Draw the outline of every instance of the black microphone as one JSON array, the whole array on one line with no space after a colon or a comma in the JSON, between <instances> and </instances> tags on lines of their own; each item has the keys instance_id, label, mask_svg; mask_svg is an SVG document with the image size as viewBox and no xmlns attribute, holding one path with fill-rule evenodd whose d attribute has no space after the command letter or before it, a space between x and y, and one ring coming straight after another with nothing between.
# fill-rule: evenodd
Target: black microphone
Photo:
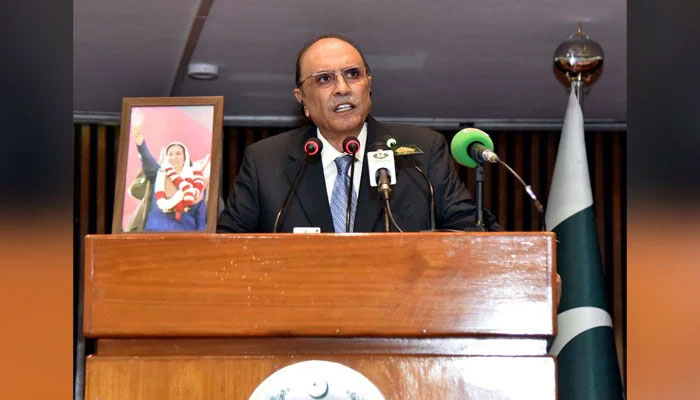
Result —
<instances>
[{"instance_id":1,"label":"black microphone","mask_svg":"<svg viewBox=\"0 0 700 400\"><path fill-rule=\"evenodd\" d=\"M358 139L354 136L349 136L344 139L342 147L345 153L351 155L350 180L347 193L348 197L348 200L346 212L346 233L350 231L350 222L352 202L352 191L353 189L356 154L360 149L360 143Z\"/></svg>"},{"instance_id":2,"label":"black microphone","mask_svg":"<svg viewBox=\"0 0 700 400\"><path fill-rule=\"evenodd\" d=\"M298 180L305 168L309 159L320 154L323 147L322 141L315 137L310 138L304 143L302 148L305 155L301 165L287 193L280 209L277 214L273 229L273 233L276 233L279 222Z\"/></svg>"},{"instance_id":3,"label":"black microphone","mask_svg":"<svg viewBox=\"0 0 700 400\"><path fill-rule=\"evenodd\" d=\"M349 136L344 139L344 140L342 144L343 151L351 155L353 155L358 152L360 148L360 144L359 140L355 137L353 136Z\"/></svg>"},{"instance_id":4,"label":"black microphone","mask_svg":"<svg viewBox=\"0 0 700 400\"><path fill-rule=\"evenodd\" d=\"M321 141L317 138L311 138L305 142L303 148L306 157L312 157L320 153L322 149L323 145Z\"/></svg>"}]
</instances>

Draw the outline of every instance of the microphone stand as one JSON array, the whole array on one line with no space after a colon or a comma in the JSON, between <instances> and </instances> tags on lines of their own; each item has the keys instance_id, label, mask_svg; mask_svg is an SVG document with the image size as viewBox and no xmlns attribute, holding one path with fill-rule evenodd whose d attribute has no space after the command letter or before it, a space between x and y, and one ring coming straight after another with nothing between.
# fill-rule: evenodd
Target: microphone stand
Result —
<instances>
[{"instance_id":1,"label":"microphone stand","mask_svg":"<svg viewBox=\"0 0 700 400\"><path fill-rule=\"evenodd\" d=\"M385 228L388 233L390 231L390 227L388 221L390 221L399 233L404 231L398 226L391 210L390 201L390 195L391 189L389 188L390 182L390 178L388 170L385 168L380 168L376 173L381 176L378 179L378 188L379 196L384 199Z\"/></svg>"},{"instance_id":2,"label":"microphone stand","mask_svg":"<svg viewBox=\"0 0 700 400\"><path fill-rule=\"evenodd\" d=\"M291 195L294 190L297 181L302 172L305 168L309 157L305 156L299 169L292 182L287 192L282 205L280 209L277 214L274 225L273 233L277 233L278 224L288 202Z\"/></svg>"},{"instance_id":3,"label":"microphone stand","mask_svg":"<svg viewBox=\"0 0 700 400\"><path fill-rule=\"evenodd\" d=\"M476 226L482 231L486 231L486 227L484 223L483 210L483 188L485 180L485 171L483 165L483 163L479 162L476 171L476 189L475 193L476 199Z\"/></svg>"},{"instance_id":4,"label":"microphone stand","mask_svg":"<svg viewBox=\"0 0 700 400\"><path fill-rule=\"evenodd\" d=\"M387 211L386 205L385 204L384 214L383 212L384 216L385 232L390 232L390 225L389 214Z\"/></svg>"},{"instance_id":5,"label":"microphone stand","mask_svg":"<svg viewBox=\"0 0 700 400\"><path fill-rule=\"evenodd\" d=\"M356 151L350 154L352 158L351 160L350 173L350 180L348 190L348 199L346 215L346 233L350 233L350 222L352 206L352 197L354 182L354 176L355 164L356 156L355 158Z\"/></svg>"},{"instance_id":6,"label":"microphone stand","mask_svg":"<svg viewBox=\"0 0 700 400\"><path fill-rule=\"evenodd\" d=\"M397 230L399 232L403 233L404 231L398 226L391 210L390 204L390 200L388 198L384 200L385 206L385 221L390 220L393 225ZM386 231L389 232L390 230L388 223L386 226Z\"/></svg>"}]
</instances>

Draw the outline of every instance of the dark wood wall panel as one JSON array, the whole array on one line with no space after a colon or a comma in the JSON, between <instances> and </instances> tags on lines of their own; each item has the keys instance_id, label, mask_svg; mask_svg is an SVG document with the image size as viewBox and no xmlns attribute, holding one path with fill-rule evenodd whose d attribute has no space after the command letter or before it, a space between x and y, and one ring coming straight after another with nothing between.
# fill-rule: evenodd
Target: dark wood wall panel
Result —
<instances>
[{"instance_id":1,"label":"dark wood wall panel","mask_svg":"<svg viewBox=\"0 0 700 400\"><path fill-rule=\"evenodd\" d=\"M590 131L585 133L598 232L609 302L613 316L619 358L622 365L625 358L625 290L626 272L625 237L625 190L626 138L625 132L600 132ZM109 233L112 221L119 127L110 125L76 124L74 128L75 146L75 183L76 215L75 226L79 248L83 246L80 240L88 233ZM490 131L500 157L511 165L533 189L545 206L551 181L559 138L559 131L509 131ZM540 229L540 220L538 212L517 181L503 169L495 165L486 165L485 205L506 229L532 231ZM281 128L224 127L220 196L227 197L243 157L244 146L286 130ZM474 171L455 164L460 178L464 180L470 191L474 193ZM449 141L455 132L442 132Z\"/></svg>"}]
</instances>

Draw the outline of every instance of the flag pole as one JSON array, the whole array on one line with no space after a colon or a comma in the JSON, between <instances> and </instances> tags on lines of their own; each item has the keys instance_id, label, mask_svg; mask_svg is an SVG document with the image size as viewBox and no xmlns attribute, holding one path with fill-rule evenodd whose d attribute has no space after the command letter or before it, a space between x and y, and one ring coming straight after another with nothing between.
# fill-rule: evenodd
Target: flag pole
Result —
<instances>
[{"instance_id":1,"label":"flag pole","mask_svg":"<svg viewBox=\"0 0 700 400\"><path fill-rule=\"evenodd\" d=\"M583 86L593 84L603 60L603 52L600 45L586 36L579 25L579 29L557 48L554 59L557 71L565 75L563 82L570 91L550 188L545 217L547 228L556 233L557 243L556 253L557 261L556 267L562 282L561 299L558 305L557 324L557 334L548 351L553 356L557 358L557 385L559 398L569 400L622 400L624 396L616 353L613 326L608 304L595 220L593 199L587 159L582 106L584 94Z\"/></svg>"},{"instance_id":2,"label":"flag pole","mask_svg":"<svg viewBox=\"0 0 700 400\"><path fill-rule=\"evenodd\" d=\"M573 90L582 109L583 107L583 82L581 78L581 74L579 73L576 79L572 79L571 82L571 90Z\"/></svg>"}]
</instances>

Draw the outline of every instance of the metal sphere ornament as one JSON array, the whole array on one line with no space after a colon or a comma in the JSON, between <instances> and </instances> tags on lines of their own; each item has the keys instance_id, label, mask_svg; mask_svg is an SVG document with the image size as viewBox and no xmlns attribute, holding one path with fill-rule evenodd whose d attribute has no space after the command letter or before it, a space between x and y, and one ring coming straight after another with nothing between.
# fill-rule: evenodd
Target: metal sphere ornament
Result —
<instances>
[{"instance_id":1,"label":"metal sphere ornament","mask_svg":"<svg viewBox=\"0 0 700 400\"><path fill-rule=\"evenodd\" d=\"M564 72L566 77L570 82L575 81L589 83L603 63L604 57L604 53L602 47L595 41L591 39L583 32L581 24L579 24L578 30L558 46L554 53L554 63L557 68Z\"/></svg>"}]
</instances>

